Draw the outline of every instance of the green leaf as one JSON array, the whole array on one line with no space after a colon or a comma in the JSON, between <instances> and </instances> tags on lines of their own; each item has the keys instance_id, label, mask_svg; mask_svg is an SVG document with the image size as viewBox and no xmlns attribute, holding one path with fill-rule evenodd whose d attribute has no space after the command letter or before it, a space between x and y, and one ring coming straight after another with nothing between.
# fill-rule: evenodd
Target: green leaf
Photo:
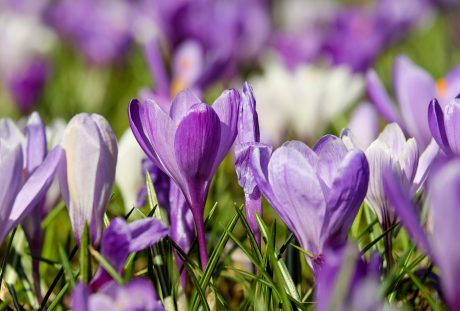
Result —
<instances>
[{"instance_id":1,"label":"green leaf","mask_svg":"<svg viewBox=\"0 0 460 311\"><path fill-rule=\"evenodd\" d=\"M124 279L109 262L106 258L105 258L96 250L92 247L90 247L89 250L91 254L98 262L104 269L118 284L123 285L124 283Z\"/></svg>"},{"instance_id":2,"label":"green leaf","mask_svg":"<svg viewBox=\"0 0 460 311\"><path fill-rule=\"evenodd\" d=\"M72 290L75 286L75 282L74 277L72 270L71 265L69 261L66 253L61 245L59 245L58 248L59 255L61 260L62 267L66 276L67 281L70 283L70 287Z\"/></svg>"}]
</instances>

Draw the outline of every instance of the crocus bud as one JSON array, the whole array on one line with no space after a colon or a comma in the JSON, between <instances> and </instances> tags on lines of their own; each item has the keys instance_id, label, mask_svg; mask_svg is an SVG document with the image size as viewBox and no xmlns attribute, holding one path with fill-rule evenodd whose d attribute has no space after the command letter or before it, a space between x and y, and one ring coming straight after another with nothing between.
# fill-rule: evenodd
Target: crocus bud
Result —
<instances>
[{"instance_id":1,"label":"crocus bud","mask_svg":"<svg viewBox=\"0 0 460 311\"><path fill-rule=\"evenodd\" d=\"M116 139L112 129L107 121L101 115L81 113L75 116L69 123L64 133L62 144L66 154L66 159L60 173L60 180L63 196L68 208L75 238L78 244L86 224L88 224L92 243L98 245L103 227L103 217L112 192L114 182L118 148Z\"/></svg>"}]
</instances>

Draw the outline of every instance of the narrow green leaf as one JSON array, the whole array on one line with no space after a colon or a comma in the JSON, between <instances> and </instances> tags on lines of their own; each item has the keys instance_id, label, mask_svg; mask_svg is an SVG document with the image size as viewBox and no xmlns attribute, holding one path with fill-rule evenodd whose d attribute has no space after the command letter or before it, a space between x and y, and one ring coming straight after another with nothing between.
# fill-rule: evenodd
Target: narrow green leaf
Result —
<instances>
[{"instance_id":1,"label":"narrow green leaf","mask_svg":"<svg viewBox=\"0 0 460 311\"><path fill-rule=\"evenodd\" d=\"M47 309L47 311L52 311L60 304L63 299L65 294L66 294L69 289L69 287L70 283L66 283L56 296L50 305Z\"/></svg>"},{"instance_id":2,"label":"narrow green leaf","mask_svg":"<svg viewBox=\"0 0 460 311\"><path fill-rule=\"evenodd\" d=\"M25 310L24 309L19 303L17 295L13 285L8 283L7 282L7 287L13 301L15 307L17 311L21 310Z\"/></svg>"},{"instance_id":3,"label":"narrow green leaf","mask_svg":"<svg viewBox=\"0 0 460 311\"><path fill-rule=\"evenodd\" d=\"M10 236L10 238L8 244L7 249L2 260L1 264L0 281L0 289L3 282L3 278L6 267L7 260L12 249L12 244L17 228L18 227L15 227Z\"/></svg>"},{"instance_id":4,"label":"narrow green leaf","mask_svg":"<svg viewBox=\"0 0 460 311\"><path fill-rule=\"evenodd\" d=\"M62 245L58 245L58 250L62 265L62 267L66 276L67 281L70 283L70 287L72 290L75 286L75 282L72 270L71 265L68 259L67 255L62 247Z\"/></svg>"},{"instance_id":5,"label":"narrow green leaf","mask_svg":"<svg viewBox=\"0 0 460 311\"><path fill-rule=\"evenodd\" d=\"M111 265L107 259L102 256L99 252L92 247L90 247L89 250L91 254L98 262L104 269L118 284L123 285L124 283L123 277L117 272L115 268Z\"/></svg>"}]
</instances>

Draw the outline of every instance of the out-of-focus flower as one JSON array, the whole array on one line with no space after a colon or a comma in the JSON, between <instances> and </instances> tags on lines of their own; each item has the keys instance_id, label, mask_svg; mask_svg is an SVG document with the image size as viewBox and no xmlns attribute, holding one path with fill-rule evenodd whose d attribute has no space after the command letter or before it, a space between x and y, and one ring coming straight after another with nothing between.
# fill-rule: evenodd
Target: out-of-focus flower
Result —
<instances>
[{"instance_id":1,"label":"out-of-focus flower","mask_svg":"<svg viewBox=\"0 0 460 311\"><path fill-rule=\"evenodd\" d=\"M61 148L57 147L50 152L46 157L42 154L44 148L40 148L40 141L30 140L28 146L30 147L25 147L25 139L22 133L16 125L9 119L0 119L0 170L2 178L2 185L0 188L0 205L2 209L0 218L2 222L0 233L0 242L4 239L11 229L17 225L35 208L44 200L47 192L54 178L56 169L63 156L63 152ZM35 115L29 124L30 131L34 131L33 126ZM27 172L24 176L24 168Z\"/></svg>"},{"instance_id":2,"label":"out-of-focus flower","mask_svg":"<svg viewBox=\"0 0 460 311\"><path fill-rule=\"evenodd\" d=\"M256 110L256 102L251 89L246 82L243 86L242 99L240 106L238 124L238 134L236 138L234 146L235 164L239 185L244 189L246 218L256 240L260 245L260 231L257 223L255 214L262 215L262 204L260 191L256 184L250 167L251 151L251 143L256 143L260 142L260 138L258 118Z\"/></svg>"},{"instance_id":3,"label":"out-of-focus flower","mask_svg":"<svg viewBox=\"0 0 460 311\"><path fill-rule=\"evenodd\" d=\"M334 64L346 64L351 67L355 71L365 71L371 66L377 56L387 47L392 43L400 39L410 29L419 22L425 19L429 13L430 5L424 0L382 0L373 2L373 5L368 7L345 7L338 11L333 24L326 37L324 45L324 53L329 55Z\"/></svg>"},{"instance_id":4,"label":"out-of-focus flower","mask_svg":"<svg viewBox=\"0 0 460 311\"><path fill-rule=\"evenodd\" d=\"M160 221L152 218L137 220L131 223L127 223L123 218L116 218L111 221L109 226L103 233L101 241L101 254L115 269L118 273L122 272L124 264L130 253L137 252L153 245L168 235L169 231ZM101 266L97 271L89 286L92 291L95 291L111 280L110 276Z\"/></svg>"},{"instance_id":5,"label":"out-of-focus flower","mask_svg":"<svg viewBox=\"0 0 460 311\"><path fill-rule=\"evenodd\" d=\"M327 249L341 247L346 241L348 231L366 194L369 178L369 166L363 151L356 149L348 151L341 139L334 136L329 135L324 137L311 149L302 143L297 141L287 142L271 154L271 149L265 146L255 145L252 154L252 168L256 182L261 191L281 218L295 235L303 248L313 256L306 259L316 274L320 270L323 260L324 253Z\"/></svg>"},{"instance_id":6,"label":"out-of-focus flower","mask_svg":"<svg viewBox=\"0 0 460 311\"><path fill-rule=\"evenodd\" d=\"M452 100L445 105L443 110L440 105L439 102L435 99L430 102L428 113L428 120L431 133L439 146L447 155L455 154L456 155L460 155L460 136L458 136L460 121L460 94L458 97Z\"/></svg>"},{"instance_id":7,"label":"out-of-focus flower","mask_svg":"<svg viewBox=\"0 0 460 311\"><path fill-rule=\"evenodd\" d=\"M366 102L359 105L355 110L350 118L348 127L354 135L359 148L364 150L377 138L379 124L378 123L378 118L377 111L370 104Z\"/></svg>"},{"instance_id":8,"label":"out-of-focus flower","mask_svg":"<svg viewBox=\"0 0 460 311\"><path fill-rule=\"evenodd\" d=\"M47 22L56 29L56 31L69 40L91 61L98 64L106 64L111 63L121 58L126 52L130 45L132 39L131 34L132 13L131 12L129 1L90 0L70 1L62 1L49 6L46 15Z\"/></svg>"},{"instance_id":9,"label":"out-of-focus flower","mask_svg":"<svg viewBox=\"0 0 460 311\"><path fill-rule=\"evenodd\" d=\"M435 82L430 75L407 58L403 56L399 56L394 63L393 74L393 88L395 91L395 96L400 108L400 113L398 113L393 104L376 73L372 70L367 73L366 80L367 91L372 102L383 117L390 122L397 122L404 131L408 133L411 137L415 137L422 151L426 147L432 138L429 127L427 117L428 105L433 98L438 98L442 108L460 92L460 67L456 68L449 73L446 77Z\"/></svg>"},{"instance_id":10,"label":"out-of-focus flower","mask_svg":"<svg viewBox=\"0 0 460 311\"><path fill-rule=\"evenodd\" d=\"M460 215L460 211L458 207L460 203L460 196L458 190L460 186L460 162L457 157L438 166L430 176L430 181L428 187L428 194L429 210L433 225L433 229L430 236L425 233L420 223L418 208L411 200L411 196L406 192L402 191L397 179L393 175L388 174L385 179L385 187L399 217L407 230L421 248L433 257L441 272L441 279L446 300L451 310L460 310L460 294L457 281L459 277L460 248L458 246L457 240Z\"/></svg>"},{"instance_id":11,"label":"out-of-focus flower","mask_svg":"<svg viewBox=\"0 0 460 311\"><path fill-rule=\"evenodd\" d=\"M60 171L60 181L62 193L68 207L75 238L78 244L81 238L85 225L88 225L92 243L98 246L103 228L103 217L109 201L114 183L118 149L116 139L112 129L106 119L99 115L82 113L75 116L70 120L63 135L62 145L65 151L66 157L65 164Z\"/></svg>"},{"instance_id":12,"label":"out-of-focus flower","mask_svg":"<svg viewBox=\"0 0 460 311\"><path fill-rule=\"evenodd\" d=\"M131 101L129 108L129 116L131 128L140 145L151 161L163 171L169 175L182 191L192 211L197 229L200 251L200 257L203 268L207 263L207 254L204 227L203 212L212 177L233 143L237 133L237 125L240 96L236 90L227 90L215 101L212 107L205 104L190 91L181 92L174 99L168 114L153 100L148 100L142 105L136 100Z\"/></svg>"},{"instance_id":13,"label":"out-of-focus flower","mask_svg":"<svg viewBox=\"0 0 460 311\"><path fill-rule=\"evenodd\" d=\"M3 47L0 51L0 78L10 94L14 102L23 114L30 112L37 101L44 87L50 71L49 64L46 59L46 55L50 52L55 40L54 33L40 21L38 14L15 11L5 8L0 14L0 41Z\"/></svg>"},{"instance_id":14,"label":"out-of-focus flower","mask_svg":"<svg viewBox=\"0 0 460 311\"><path fill-rule=\"evenodd\" d=\"M140 147L130 129L127 129L121 137L119 141L118 156L115 180L123 198L126 212L129 212L133 206L137 206L136 204L139 191L145 184L145 175L141 174L143 173L142 161L146 156Z\"/></svg>"},{"instance_id":15,"label":"out-of-focus flower","mask_svg":"<svg viewBox=\"0 0 460 311\"><path fill-rule=\"evenodd\" d=\"M358 311L381 310L390 310L385 307L380 289L379 276L379 262L372 258L370 263L364 262L359 256L359 252L354 246L350 245L340 250L328 253L322 268L318 275L317 281L316 300L316 310L320 311L331 310L354 310ZM342 290L346 291L342 296L341 292Z\"/></svg>"},{"instance_id":16,"label":"out-of-focus flower","mask_svg":"<svg viewBox=\"0 0 460 311\"><path fill-rule=\"evenodd\" d=\"M291 124L296 136L301 138L313 139L320 135L329 123L352 104L362 94L363 82L361 76L353 74L347 67L343 66L327 69L309 65L298 67L292 73L276 62L270 62L262 76L254 77L250 79L258 105L258 110L262 142L272 144L279 144L282 140L287 127Z\"/></svg>"},{"instance_id":17,"label":"out-of-focus flower","mask_svg":"<svg viewBox=\"0 0 460 311\"><path fill-rule=\"evenodd\" d=\"M118 284L114 281L109 282L96 293L90 293L89 289L82 283L77 284L72 294L72 310L77 311L89 311L112 310L128 311L132 310L145 311L161 311L165 309L158 299L152 285L148 280L142 279L135 279L123 286Z\"/></svg>"},{"instance_id":18,"label":"out-of-focus flower","mask_svg":"<svg viewBox=\"0 0 460 311\"><path fill-rule=\"evenodd\" d=\"M141 1L139 9L139 20L146 24L145 20L153 21L156 34L150 35L164 39L166 46L172 50L172 55L185 42L193 41L199 44L204 56L203 68L213 74L206 74L209 78L204 79L203 84L206 86L220 80L228 81L236 74L239 67L245 65L252 65L267 41L270 33L270 20L268 7L263 1L255 0L215 1L211 0L191 1L177 1L162 0L158 1Z\"/></svg>"}]
</instances>

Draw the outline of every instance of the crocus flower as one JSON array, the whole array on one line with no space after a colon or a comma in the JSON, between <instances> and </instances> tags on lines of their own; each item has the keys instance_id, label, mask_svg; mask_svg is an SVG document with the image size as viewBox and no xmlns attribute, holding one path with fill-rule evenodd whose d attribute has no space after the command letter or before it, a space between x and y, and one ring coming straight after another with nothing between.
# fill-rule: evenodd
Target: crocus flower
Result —
<instances>
[{"instance_id":1,"label":"crocus flower","mask_svg":"<svg viewBox=\"0 0 460 311\"><path fill-rule=\"evenodd\" d=\"M122 272L124 264L130 253L137 252L153 245L168 235L168 228L163 225L160 221L152 218L137 220L131 223L127 223L123 218L116 218L111 221L109 227L103 232L101 243L101 254L115 269L118 273ZM90 289L94 292L106 283L112 279L109 275L101 266L97 271L90 284Z\"/></svg>"},{"instance_id":2,"label":"crocus flower","mask_svg":"<svg viewBox=\"0 0 460 311\"><path fill-rule=\"evenodd\" d=\"M20 112L24 114L29 113L38 100L49 76L50 66L46 56L50 53L55 41L55 36L53 32L41 22L40 18L37 12L21 12L8 8L0 8L0 41L3 47L0 52L0 78Z\"/></svg>"},{"instance_id":3,"label":"crocus flower","mask_svg":"<svg viewBox=\"0 0 460 311\"><path fill-rule=\"evenodd\" d=\"M456 157L436 168L431 175L428 187L428 196L429 210L433 225L431 234L426 234L420 222L418 208L411 200L412 197L406 192L402 191L397 179L392 175L388 174L385 179L385 187L402 223L419 246L430 255L431 255L441 271L441 280L445 297L451 310L460 310L460 294L457 281L460 276L459 272L460 252L458 245L458 230L460 215L460 211L458 207L460 203L460 198L458 190L460 186L460 162Z\"/></svg>"},{"instance_id":4,"label":"crocus flower","mask_svg":"<svg viewBox=\"0 0 460 311\"><path fill-rule=\"evenodd\" d=\"M162 311L164 308L158 299L152 285L148 280L142 279L135 279L123 286L118 284L114 281L108 283L96 293L90 293L89 289L82 283L77 284L72 294L72 310L77 311L89 311L112 310L128 311L132 310L145 311Z\"/></svg>"},{"instance_id":5,"label":"crocus flower","mask_svg":"<svg viewBox=\"0 0 460 311\"><path fill-rule=\"evenodd\" d=\"M260 142L260 137L258 119L256 109L256 102L251 89L246 82L243 86L242 100L240 106L238 125L238 134L236 138L234 146L235 164L239 185L244 189L246 217L249 225L256 240L260 245L260 231L257 223L255 213L262 215L262 209L261 194L259 189L256 184L249 165L250 161L251 143Z\"/></svg>"},{"instance_id":6,"label":"crocus flower","mask_svg":"<svg viewBox=\"0 0 460 311\"><path fill-rule=\"evenodd\" d=\"M315 310L321 311L332 310L386 310L380 290L379 275L379 265L378 258L372 257L369 263L365 262L359 257L359 253L355 246L349 245L341 249L327 254L323 267L318 276L316 286L316 306ZM345 291L344 296L340 291Z\"/></svg>"},{"instance_id":7,"label":"crocus flower","mask_svg":"<svg viewBox=\"0 0 460 311\"><path fill-rule=\"evenodd\" d=\"M355 101L361 96L363 88L363 78L357 74L353 74L347 66L329 67L324 68L312 65L299 66L292 72L277 62L269 62L266 67L263 76L249 78L257 100L259 120L261 131L261 142L278 145L283 139L284 135L288 128L292 128L296 137L310 140L315 139L322 134L326 127ZM343 96L337 96L333 94L343 94Z\"/></svg>"},{"instance_id":8,"label":"crocus flower","mask_svg":"<svg viewBox=\"0 0 460 311\"><path fill-rule=\"evenodd\" d=\"M53 180L57 168L63 156L63 152L60 147L56 147L46 156L42 162L38 162L32 163L38 159L30 156L31 153L40 151L34 149L23 148L23 137L22 133L10 119L0 119L0 172L2 183L0 194L1 220L0 241L3 241L10 230L23 221L28 214L42 202ZM24 179L24 169L26 166L25 160L29 158L28 163L32 168L28 176Z\"/></svg>"},{"instance_id":9,"label":"crocus flower","mask_svg":"<svg viewBox=\"0 0 460 311\"><path fill-rule=\"evenodd\" d=\"M394 63L393 74L393 88L395 91L395 96L400 108L400 114L396 109L376 73L372 70L367 73L366 80L366 88L372 103L373 103L381 115L389 122L397 122L399 125L409 136L414 137L422 150L426 147L432 138L429 127L428 121L426 115L430 101L434 98L438 98L442 107L444 106L458 94L460 89L460 67L453 69L446 77L435 82L431 76L424 70L416 65L407 58L403 56L399 56Z\"/></svg>"},{"instance_id":10,"label":"crocus flower","mask_svg":"<svg viewBox=\"0 0 460 311\"><path fill-rule=\"evenodd\" d=\"M418 189L422 186L427 176L430 167L434 159L438 153L438 149L433 141L420 157L416 140L413 138L406 139L401 129L395 122L386 126L379 136L366 150L366 155L369 162L370 172L370 178L368 191L366 200L376 214L383 229L387 230L394 224L395 218L394 211L389 201L383 185L383 174L387 171L391 171L399 178L401 183L410 194L414 195Z\"/></svg>"},{"instance_id":11,"label":"crocus flower","mask_svg":"<svg viewBox=\"0 0 460 311\"><path fill-rule=\"evenodd\" d=\"M129 106L129 117L132 130L140 145L151 161L163 171L169 175L182 191L192 211L197 231L199 243L201 264L205 266L207 262L207 255L203 216L205 204L212 177L233 143L237 133L237 125L240 96L236 90L227 90L215 101L212 107L205 104L190 91L181 92L174 99L168 114L153 100L147 100L143 105L136 100L132 100Z\"/></svg>"},{"instance_id":12,"label":"crocus flower","mask_svg":"<svg viewBox=\"0 0 460 311\"><path fill-rule=\"evenodd\" d=\"M101 115L81 113L75 116L70 120L64 133L62 144L66 154L66 160L60 172L60 181L62 193L68 207L75 238L79 244L86 223L88 225L92 243L99 244L103 227L103 217L109 201L114 183L117 158L117 142L112 129L107 121Z\"/></svg>"},{"instance_id":13,"label":"crocus flower","mask_svg":"<svg viewBox=\"0 0 460 311\"><path fill-rule=\"evenodd\" d=\"M131 43L131 16L130 7L128 3L124 1L116 1L116 2L101 0L94 1L90 0L83 0L79 1L61 1L55 5L49 6L45 16L48 23L59 33L64 37L68 39L77 47L80 52L92 62L99 64L108 64L119 59L124 56Z\"/></svg>"},{"instance_id":14,"label":"crocus flower","mask_svg":"<svg viewBox=\"0 0 460 311\"><path fill-rule=\"evenodd\" d=\"M433 99L430 103L428 111L428 120L431 133L439 146L447 155L455 154L456 155L460 155L460 137L458 137L458 126L460 119L460 94L458 97L448 102L443 109L437 100Z\"/></svg>"},{"instance_id":15,"label":"crocus flower","mask_svg":"<svg viewBox=\"0 0 460 311\"><path fill-rule=\"evenodd\" d=\"M354 111L350 118L348 127L354 135L360 149L366 149L376 138L378 134L378 129L379 125L377 112L371 104L366 102L360 104Z\"/></svg>"},{"instance_id":16,"label":"crocus flower","mask_svg":"<svg viewBox=\"0 0 460 311\"><path fill-rule=\"evenodd\" d=\"M328 249L333 249L343 245L347 238L347 233L353 221L366 194L369 177L369 167L364 152L358 149L348 150L340 138L330 135L321 138L312 150L299 141L291 141L284 144L271 154L270 148L263 146L254 146L251 164L256 182L261 191L278 214L288 227L295 235L302 247L313 255L306 259L315 273L319 271L324 259L324 252Z\"/></svg>"}]
</instances>

